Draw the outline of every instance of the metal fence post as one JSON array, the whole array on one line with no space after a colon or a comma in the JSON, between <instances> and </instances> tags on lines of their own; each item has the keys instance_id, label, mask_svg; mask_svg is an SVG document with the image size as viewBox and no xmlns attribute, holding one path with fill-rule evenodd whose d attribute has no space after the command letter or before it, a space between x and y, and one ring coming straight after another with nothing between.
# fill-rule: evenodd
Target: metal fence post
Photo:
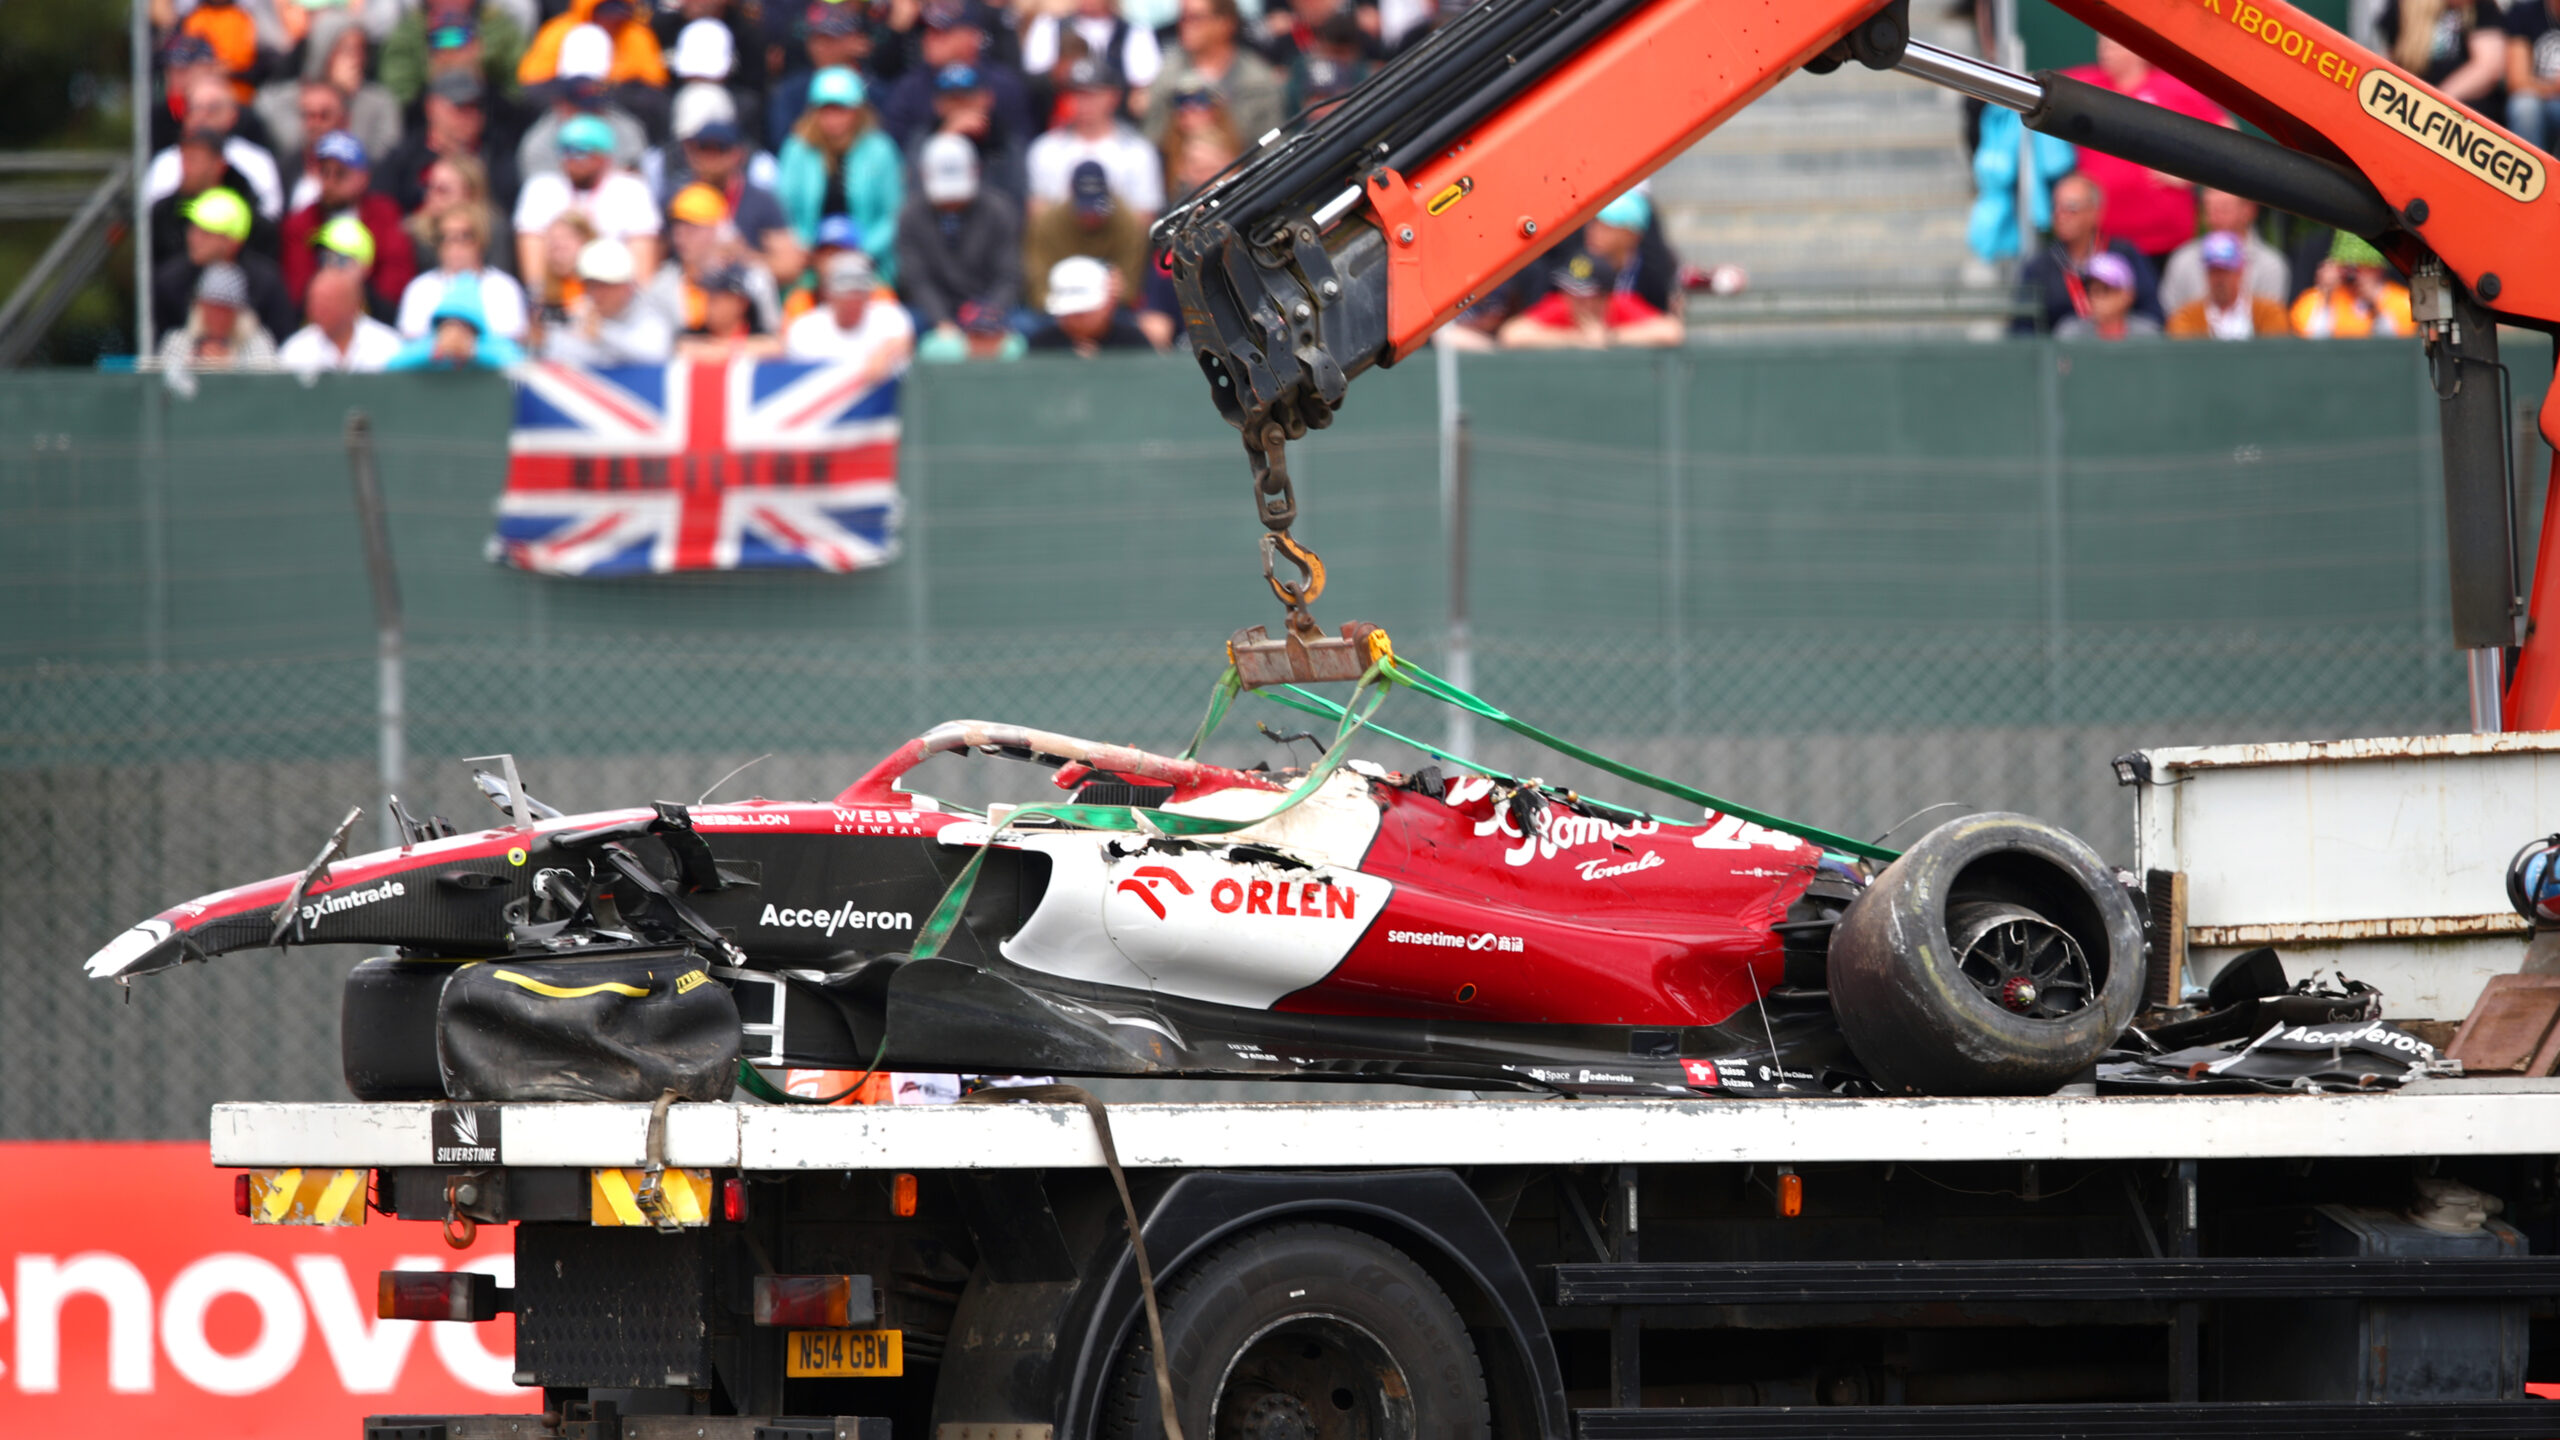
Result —
<instances>
[{"instance_id":1,"label":"metal fence post","mask_svg":"<svg viewBox=\"0 0 2560 1440\"><path fill-rule=\"evenodd\" d=\"M895 553L904 567L903 586L907 599L909 624L907 658L910 729L937 723L932 682L933 652L927 518L930 512L931 437L924 391L929 382L918 375L925 367L912 367L899 383L900 448L898 465L901 496Z\"/></svg>"},{"instance_id":2,"label":"metal fence post","mask_svg":"<svg viewBox=\"0 0 2560 1440\"><path fill-rule=\"evenodd\" d=\"M1467 422L1462 401L1459 350L1445 343L1434 344L1438 400L1438 450L1442 523L1446 542L1447 588L1447 651L1444 661L1450 681L1464 690L1473 688L1471 626L1468 594L1470 485ZM1462 757L1472 752L1474 743L1473 718L1466 710L1452 706L1443 747Z\"/></svg>"},{"instance_id":3,"label":"metal fence post","mask_svg":"<svg viewBox=\"0 0 2560 1440\"><path fill-rule=\"evenodd\" d=\"M1684 350L1670 351L1662 358L1660 436L1663 470L1663 579L1661 592L1666 645L1670 660L1670 717L1672 734L1684 740L1689 736L1689 662L1686 631L1686 474L1685 403L1688 392L1689 360Z\"/></svg>"},{"instance_id":4,"label":"metal fence post","mask_svg":"<svg viewBox=\"0 0 2560 1440\"><path fill-rule=\"evenodd\" d=\"M389 849L404 840L388 802L405 784L405 717L404 622L383 497L379 483L369 419L361 410L350 410L344 426L357 517L377 624L379 774L385 801L379 812L383 845Z\"/></svg>"},{"instance_id":5,"label":"metal fence post","mask_svg":"<svg viewBox=\"0 0 2560 1440\"><path fill-rule=\"evenodd\" d=\"M137 359L147 363L155 353L152 281L150 207L145 184L150 155L148 142L151 108L151 28L146 0L130 0L130 69L129 98L132 120L130 173L137 316Z\"/></svg>"},{"instance_id":6,"label":"metal fence post","mask_svg":"<svg viewBox=\"0 0 2560 1440\"><path fill-rule=\"evenodd\" d=\"M2066 592L2064 575L2066 507L2064 471L2066 449L2064 387L2072 359L2062 346L2046 338L2038 341L2040 368L2042 527L2044 582L2042 600L2045 658L2045 724L2058 728L2063 722L2067 634Z\"/></svg>"}]
</instances>

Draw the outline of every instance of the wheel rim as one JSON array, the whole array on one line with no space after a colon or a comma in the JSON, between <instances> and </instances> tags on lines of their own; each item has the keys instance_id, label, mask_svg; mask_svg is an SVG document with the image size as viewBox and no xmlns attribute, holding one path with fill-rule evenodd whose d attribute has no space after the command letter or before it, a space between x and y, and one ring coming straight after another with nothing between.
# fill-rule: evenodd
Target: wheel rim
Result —
<instances>
[{"instance_id":1,"label":"wheel rim","mask_svg":"<svg viewBox=\"0 0 2560 1440\"><path fill-rule=\"evenodd\" d=\"M1283 1318L1253 1336L1228 1368L1212 1406L1213 1440L1413 1440L1417 1424L1410 1389L1402 1370L1384 1345L1362 1326L1336 1315L1309 1313Z\"/></svg>"},{"instance_id":2,"label":"wheel rim","mask_svg":"<svg viewBox=\"0 0 2560 1440\"><path fill-rule=\"evenodd\" d=\"M2095 992L2092 973L2079 942L2061 927L2022 906L2001 902L1977 902L1949 907L1949 929L1964 977L1995 1005L2006 1012L2031 1019L2063 1021L2091 1005Z\"/></svg>"}]
</instances>

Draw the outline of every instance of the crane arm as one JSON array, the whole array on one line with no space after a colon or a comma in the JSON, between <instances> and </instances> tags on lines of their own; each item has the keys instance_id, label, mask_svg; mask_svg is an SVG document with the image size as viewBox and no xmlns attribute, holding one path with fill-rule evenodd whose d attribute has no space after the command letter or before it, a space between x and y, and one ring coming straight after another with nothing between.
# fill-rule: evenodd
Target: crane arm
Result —
<instances>
[{"instance_id":1,"label":"crane arm","mask_svg":"<svg viewBox=\"0 0 2560 1440\"><path fill-rule=\"evenodd\" d=\"M2208 124L2051 72L2029 77L1909 40L1906 0L1487 0L1444 26L1313 123L1280 135L1158 222L1190 337L1220 413L1243 433L1267 546L1299 566L1301 582L1273 581L1299 640L1317 637L1305 606L1322 587L1322 567L1287 535L1294 515L1284 444L1328 424L1357 374L1413 354L1439 326L1593 217L1600 208L1797 69L1896 68L2018 111L2028 127L2368 237L2408 275L2441 401L2455 643L2473 652L2477 711L2483 666L2523 641L2523 677L2509 697L2510 719L2560 727L2560 627L2520 626L2497 323L2560 328L2560 194L2549 183L2555 160L2282 0L2054 0L2262 130L2271 140ZM2545 436L2560 439L2560 396L2543 405ZM1296 678L1322 678L1292 654Z\"/></svg>"}]
</instances>

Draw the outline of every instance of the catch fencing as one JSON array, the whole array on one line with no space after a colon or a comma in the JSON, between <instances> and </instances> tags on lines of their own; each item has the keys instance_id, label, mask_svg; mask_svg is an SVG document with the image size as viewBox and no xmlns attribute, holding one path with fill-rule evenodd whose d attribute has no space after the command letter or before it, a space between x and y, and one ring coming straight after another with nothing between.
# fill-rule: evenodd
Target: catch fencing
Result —
<instances>
[{"instance_id":1,"label":"catch fencing","mask_svg":"<svg viewBox=\"0 0 2560 1440\"><path fill-rule=\"evenodd\" d=\"M1167 748L1189 736L1237 626L1278 621L1258 569L1243 453L1186 361L1146 359L922 370L905 392L905 553L877 572L571 581L520 575L484 558L509 409L494 377L207 378L185 399L153 377L23 373L0 382L0 1137L197 1137L215 1099L336 1097L339 952L245 953L116 989L83 979L79 961L119 930L181 899L304 865L350 804L381 813L374 620L342 433L350 409L370 417L406 620L406 802L471 825L489 818L457 757L513 751L533 792L569 811L696 795L759 755L720 795L824 796L931 722L970 715ZM2135 745L2441 731L2465 724L2464 675L2447 638L2434 408L2415 347L2385 343L2088 347L1954 343L1731 346L1658 355L1426 357L1363 381L1335 429L1293 448L1305 539L1332 567L1323 620L1377 620L1409 654L1542 726L1741 801L1831 827L1906 840L1959 805L2039 813L2129 861L2130 812L2107 761ZM1646 797L1479 724L1459 747L1496 766L1640 804ZM1029 798L1041 776L983 758L935 760L924 785L959 799ZM1307 720L1245 700L1209 753L1243 763L1311 752L1258 735ZM1406 693L1377 718L1434 742L1452 738L1452 714ZM2518 411L2518 461L2538 479L2529 403Z\"/></svg>"}]
</instances>

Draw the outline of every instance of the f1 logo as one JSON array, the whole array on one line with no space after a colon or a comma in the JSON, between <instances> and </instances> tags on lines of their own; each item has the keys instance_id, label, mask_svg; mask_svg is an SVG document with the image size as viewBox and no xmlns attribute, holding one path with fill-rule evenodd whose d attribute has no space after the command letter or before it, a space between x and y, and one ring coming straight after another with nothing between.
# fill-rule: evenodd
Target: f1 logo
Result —
<instances>
[{"instance_id":1,"label":"f1 logo","mask_svg":"<svg viewBox=\"0 0 2560 1440\"><path fill-rule=\"evenodd\" d=\"M1169 883L1180 895L1189 896L1195 892L1175 870L1161 865L1139 866L1116 886L1117 891L1135 894L1161 919L1168 918L1168 909L1152 887L1157 880Z\"/></svg>"}]
</instances>

